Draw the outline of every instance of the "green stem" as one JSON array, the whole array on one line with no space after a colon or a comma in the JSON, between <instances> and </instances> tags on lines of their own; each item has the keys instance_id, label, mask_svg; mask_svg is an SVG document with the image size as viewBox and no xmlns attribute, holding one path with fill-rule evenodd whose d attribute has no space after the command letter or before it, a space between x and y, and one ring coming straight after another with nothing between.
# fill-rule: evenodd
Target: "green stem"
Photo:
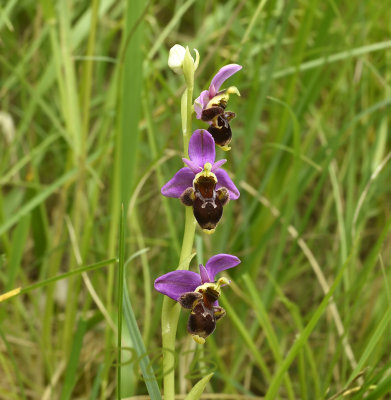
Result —
<instances>
[{"instance_id":1,"label":"green stem","mask_svg":"<svg viewBox=\"0 0 391 400\"><path fill-rule=\"evenodd\" d=\"M179 304L175 301L165 296L163 301L162 316L162 337L164 353L163 352L164 396L164 400L174 400L175 396L175 347L176 333L180 310ZM190 255L192 251L195 229L195 222L192 210L189 206L186 210L185 229L179 265L181 266L181 269L188 269L189 265L185 265L181 264L188 258L190 260Z\"/></svg>"},{"instance_id":2,"label":"green stem","mask_svg":"<svg viewBox=\"0 0 391 400\"><path fill-rule=\"evenodd\" d=\"M186 100L184 106L186 107L182 107L182 111L183 113L183 108L185 108L186 116L186 121L185 126L183 130L184 157L188 157L188 147L192 129L192 118L193 108L192 99L193 91L193 87L188 87L185 93L186 93L185 98Z\"/></svg>"},{"instance_id":3,"label":"green stem","mask_svg":"<svg viewBox=\"0 0 391 400\"><path fill-rule=\"evenodd\" d=\"M175 346L176 334L180 311L180 306L173 300L164 296L162 311L162 330L163 354L163 370L164 400L175 400ZM183 239L179 263L181 269L189 269L190 257L192 252L195 232L195 221L191 207L186 207L184 236ZM192 83L187 88L182 98L181 110L182 116L183 143L184 149L184 156L188 157L188 146L192 129L192 119L193 107L192 103L193 89ZM192 79L194 76L194 69L193 74Z\"/></svg>"}]
</instances>

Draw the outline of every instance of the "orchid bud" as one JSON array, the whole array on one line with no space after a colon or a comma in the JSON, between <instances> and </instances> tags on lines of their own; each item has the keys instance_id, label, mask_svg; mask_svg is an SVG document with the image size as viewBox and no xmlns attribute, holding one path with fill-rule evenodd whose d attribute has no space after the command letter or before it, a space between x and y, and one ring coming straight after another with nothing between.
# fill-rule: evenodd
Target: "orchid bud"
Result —
<instances>
[{"instance_id":1,"label":"orchid bud","mask_svg":"<svg viewBox=\"0 0 391 400\"><path fill-rule=\"evenodd\" d=\"M184 47L178 44L176 44L170 49L168 61L168 65L175 73L180 75L183 74L183 64L185 56L186 50Z\"/></svg>"},{"instance_id":2,"label":"orchid bud","mask_svg":"<svg viewBox=\"0 0 391 400\"><path fill-rule=\"evenodd\" d=\"M177 74L181 75L183 74L185 75L185 79L188 85L193 86L194 73L198 67L199 63L199 53L195 48L194 50L196 57L195 61L191 55L188 47L185 48L179 44L175 44L170 50L169 54L168 63L169 67Z\"/></svg>"}]
</instances>

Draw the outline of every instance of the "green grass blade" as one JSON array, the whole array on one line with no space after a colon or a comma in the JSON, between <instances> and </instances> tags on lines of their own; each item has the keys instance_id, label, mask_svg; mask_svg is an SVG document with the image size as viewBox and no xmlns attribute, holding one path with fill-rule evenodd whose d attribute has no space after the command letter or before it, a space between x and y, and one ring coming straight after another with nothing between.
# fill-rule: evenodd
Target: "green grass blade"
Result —
<instances>
[{"instance_id":1,"label":"green grass blade","mask_svg":"<svg viewBox=\"0 0 391 400\"><path fill-rule=\"evenodd\" d=\"M65 377L64 384L61 395L60 400L67 400L71 399L72 392L76 383L76 374L78 370L78 365L81 351L83 344L83 339L86 332L87 323L84 319L80 319L78 323L77 329L75 334L71 350L70 357L67 367Z\"/></svg>"},{"instance_id":2,"label":"green grass blade","mask_svg":"<svg viewBox=\"0 0 391 400\"><path fill-rule=\"evenodd\" d=\"M116 259L109 259L103 261L78 268L66 273L52 277L47 279L28 286L22 289L18 288L6 293L0 295L0 302L7 300L20 294L24 294L36 289L46 286L63 279L76 275L80 275L81 273L91 271L116 262Z\"/></svg>"},{"instance_id":3,"label":"green grass blade","mask_svg":"<svg viewBox=\"0 0 391 400\"><path fill-rule=\"evenodd\" d=\"M11 363L14 370L15 374L18 384L20 390L20 394L23 399L26 400L26 396L23 383L21 378L20 373L17 362L15 359L14 355L10 346L0 326L0 336L4 344L8 354L8 357Z\"/></svg>"},{"instance_id":4,"label":"green grass blade","mask_svg":"<svg viewBox=\"0 0 391 400\"><path fill-rule=\"evenodd\" d=\"M162 399L160 391L158 386L157 381L152 369L150 360L147 354L142 338L131 304L126 285L126 273L124 273L124 292L123 296L124 310L124 316L128 330L134 344L137 355L140 359L139 363L145 382L149 394L152 400L160 400Z\"/></svg>"},{"instance_id":5,"label":"green grass blade","mask_svg":"<svg viewBox=\"0 0 391 400\"><path fill-rule=\"evenodd\" d=\"M236 328L239 332L247 346L250 353L255 360L261 370L265 376L266 381L271 381L271 374L269 369L261 353L252 339L249 333L247 328L241 320L238 315L234 310L233 306L229 303L226 296L222 293L220 301L227 313L227 315L232 321Z\"/></svg>"},{"instance_id":6,"label":"green grass blade","mask_svg":"<svg viewBox=\"0 0 391 400\"><path fill-rule=\"evenodd\" d=\"M387 398L386 395L391 393L391 376L387 376L384 381L379 384L369 395L365 397L365 399L370 400L383 400Z\"/></svg>"},{"instance_id":7,"label":"green grass blade","mask_svg":"<svg viewBox=\"0 0 391 400\"><path fill-rule=\"evenodd\" d=\"M170 21L155 42L154 45L148 54L148 59L152 59L158 50L161 48L164 41L169 34L173 29L176 24L178 24L178 23L183 15L194 2L196 0L187 0L186 2L179 7L171 21Z\"/></svg>"},{"instance_id":8,"label":"green grass blade","mask_svg":"<svg viewBox=\"0 0 391 400\"><path fill-rule=\"evenodd\" d=\"M95 400L98 398L99 390L100 384L101 386L102 374L104 369L104 365L102 364L101 364L98 369L96 376L93 383L90 395L88 399L89 400Z\"/></svg>"},{"instance_id":9,"label":"green grass blade","mask_svg":"<svg viewBox=\"0 0 391 400\"><path fill-rule=\"evenodd\" d=\"M119 306L123 304L123 315L137 355L139 358L139 362L148 392L152 400L160 400L162 399L155 375L152 368L151 363L146 350L133 310L127 289L126 276L126 271L124 271L125 255L125 216L123 210L120 225L119 263L120 273L122 276L122 285L123 295L123 301L119 302ZM119 325L118 334L118 344L119 348L118 359L118 375L120 375L121 347L121 330ZM120 377L117 377L118 388L117 389L119 397L120 395ZM120 324L122 324L122 319L118 318Z\"/></svg>"},{"instance_id":10,"label":"green grass blade","mask_svg":"<svg viewBox=\"0 0 391 400\"><path fill-rule=\"evenodd\" d=\"M135 182L134 176L137 160L139 133L138 127L141 113L141 94L143 78L142 71L143 54L142 53L143 31L144 22L139 22L145 5L142 0L135 0L127 3L125 19L123 58L122 70L120 75L121 81L121 117L120 130L118 136L118 147L120 162L121 201L125 204L128 204L132 188Z\"/></svg>"},{"instance_id":11,"label":"green grass blade","mask_svg":"<svg viewBox=\"0 0 391 400\"><path fill-rule=\"evenodd\" d=\"M275 333L271 322L268 315L264 304L255 287L253 282L248 274L244 274L243 279L244 282L252 299L252 301L255 307L254 308L258 321L268 341L273 354L278 364L281 364L283 360L283 356L281 353L280 344L277 337ZM285 383L289 397L289 398L293 399L295 398L292 383L290 378L288 374L285 377Z\"/></svg>"},{"instance_id":12,"label":"green grass blade","mask_svg":"<svg viewBox=\"0 0 391 400\"><path fill-rule=\"evenodd\" d=\"M347 59L354 57L358 57L369 53L389 49L391 46L391 40L363 46L362 47L354 48L338 53L309 61L302 63L298 66L288 67L274 73L273 74L273 79L276 79L300 72L310 70L315 68L322 67L335 62Z\"/></svg>"},{"instance_id":13,"label":"green grass blade","mask_svg":"<svg viewBox=\"0 0 391 400\"><path fill-rule=\"evenodd\" d=\"M123 298L124 276L125 254L125 237L126 233L125 226L125 221L124 208L122 203L121 211L120 228L119 235L120 241L119 245L118 268L118 294L117 298L118 304L118 321L117 344L117 399L121 400L121 364L122 350L121 352L122 344L122 327L123 305Z\"/></svg>"},{"instance_id":14,"label":"green grass blade","mask_svg":"<svg viewBox=\"0 0 391 400\"><path fill-rule=\"evenodd\" d=\"M374 352L376 346L381 339L384 339L384 332L388 325L391 320L391 307L385 313L382 319L377 327L375 331L370 338L369 342L365 348L363 353L359 360L355 369L353 370L348 379L349 384L354 378L364 367L365 363L370 357Z\"/></svg>"},{"instance_id":15,"label":"green grass blade","mask_svg":"<svg viewBox=\"0 0 391 400\"><path fill-rule=\"evenodd\" d=\"M265 400L270 400L275 399L282 380L284 375L307 340L321 317L325 311L332 296L339 284L343 276L343 274L350 260L349 258L343 265L334 281L334 282L329 291L323 299L300 336L295 342L286 356L284 361L278 369L273 378L265 397Z\"/></svg>"},{"instance_id":16,"label":"green grass blade","mask_svg":"<svg viewBox=\"0 0 391 400\"><path fill-rule=\"evenodd\" d=\"M30 227L30 214L26 214L20 221L14 232L13 237L11 250L11 254L8 269L8 279L6 289L8 291L13 287L21 265L21 261L23 256L24 248L26 244L27 237Z\"/></svg>"}]
</instances>

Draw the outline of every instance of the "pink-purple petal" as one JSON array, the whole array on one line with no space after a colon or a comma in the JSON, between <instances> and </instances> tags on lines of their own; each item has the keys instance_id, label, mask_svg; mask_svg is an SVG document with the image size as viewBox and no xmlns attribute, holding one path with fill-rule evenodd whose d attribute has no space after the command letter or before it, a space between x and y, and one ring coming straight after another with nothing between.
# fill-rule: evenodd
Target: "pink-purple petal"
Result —
<instances>
[{"instance_id":1,"label":"pink-purple petal","mask_svg":"<svg viewBox=\"0 0 391 400\"><path fill-rule=\"evenodd\" d=\"M179 170L170 181L169 181L161 188L161 192L164 196L169 197L179 198L184 191L189 187L192 187L195 174L193 172L190 168L184 167Z\"/></svg>"},{"instance_id":2,"label":"pink-purple petal","mask_svg":"<svg viewBox=\"0 0 391 400\"><path fill-rule=\"evenodd\" d=\"M205 108L207 104L208 104L210 99L209 95L209 91L207 90L205 90L201 92L200 97L200 101L203 108Z\"/></svg>"},{"instance_id":3,"label":"pink-purple petal","mask_svg":"<svg viewBox=\"0 0 391 400\"><path fill-rule=\"evenodd\" d=\"M209 99L213 98L217 93L217 91L214 85L212 83L209 88L209 92L208 90L209 95Z\"/></svg>"},{"instance_id":4,"label":"pink-purple petal","mask_svg":"<svg viewBox=\"0 0 391 400\"><path fill-rule=\"evenodd\" d=\"M239 198L240 194L239 190L238 189L232 181L227 172L222 169L218 169L218 170L214 172L216 176L218 181L216 186L216 190L224 186L227 190L228 188L229 196L230 200L235 200Z\"/></svg>"},{"instance_id":5,"label":"pink-purple petal","mask_svg":"<svg viewBox=\"0 0 391 400\"><path fill-rule=\"evenodd\" d=\"M202 167L198 166L197 164L192 161L185 158L182 158L183 162L191 169L194 174L196 174L202 171Z\"/></svg>"},{"instance_id":6,"label":"pink-purple petal","mask_svg":"<svg viewBox=\"0 0 391 400\"><path fill-rule=\"evenodd\" d=\"M202 264L199 265L201 281L202 284L208 282L212 282L206 269Z\"/></svg>"},{"instance_id":7,"label":"pink-purple petal","mask_svg":"<svg viewBox=\"0 0 391 400\"><path fill-rule=\"evenodd\" d=\"M209 91L207 90L203 90L205 91L202 91L199 97L195 99L194 104L194 108L196 115L197 119L201 119L202 111L206 106L208 103L210 99L209 96Z\"/></svg>"},{"instance_id":8,"label":"pink-purple petal","mask_svg":"<svg viewBox=\"0 0 391 400\"><path fill-rule=\"evenodd\" d=\"M201 119L202 112L203 108L201 103L200 102L200 95L194 102L194 110L196 114L196 118L199 119Z\"/></svg>"},{"instance_id":9,"label":"pink-purple petal","mask_svg":"<svg viewBox=\"0 0 391 400\"><path fill-rule=\"evenodd\" d=\"M218 92L222 84L230 77L241 69L243 67L237 64L228 64L220 69L214 77L211 82L211 83L210 87L214 86L214 91Z\"/></svg>"},{"instance_id":10,"label":"pink-purple petal","mask_svg":"<svg viewBox=\"0 0 391 400\"><path fill-rule=\"evenodd\" d=\"M238 265L241 261L235 256L227 254L219 254L210 258L206 263L205 268L208 274L212 281L216 280L215 279L215 275L220 272L227 269L232 268Z\"/></svg>"},{"instance_id":11,"label":"pink-purple petal","mask_svg":"<svg viewBox=\"0 0 391 400\"><path fill-rule=\"evenodd\" d=\"M194 291L201 284L201 280L200 275L194 272L185 270L177 270L168 273L159 277L155 281L154 286L156 290L165 295L177 301L180 296L184 293Z\"/></svg>"},{"instance_id":12,"label":"pink-purple petal","mask_svg":"<svg viewBox=\"0 0 391 400\"><path fill-rule=\"evenodd\" d=\"M205 163L209 163L213 164L215 160L215 143L213 138L211 134L207 131L203 129L197 129L192 135L189 142L189 149L188 149L190 160L200 167L204 167Z\"/></svg>"},{"instance_id":13,"label":"pink-purple petal","mask_svg":"<svg viewBox=\"0 0 391 400\"><path fill-rule=\"evenodd\" d=\"M218 169L224 164L228 161L225 159L221 159L223 160L220 160L214 163L212 167L211 171L214 172Z\"/></svg>"}]
</instances>

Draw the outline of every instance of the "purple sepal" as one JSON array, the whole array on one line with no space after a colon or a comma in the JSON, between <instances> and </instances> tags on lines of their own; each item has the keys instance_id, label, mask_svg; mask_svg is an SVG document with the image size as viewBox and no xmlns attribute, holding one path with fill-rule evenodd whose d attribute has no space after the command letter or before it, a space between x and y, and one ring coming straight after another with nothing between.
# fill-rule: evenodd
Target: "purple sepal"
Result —
<instances>
[{"instance_id":1,"label":"purple sepal","mask_svg":"<svg viewBox=\"0 0 391 400\"><path fill-rule=\"evenodd\" d=\"M216 190L222 187L225 187L228 191L230 200L235 200L239 198L240 194L239 190L237 188L229 176L227 172L222 169L218 169L217 171L214 171L218 181L216 186Z\"/></svg>"},{"instance_id":2,"label":"purple sepal","mask_svg":"<svg viewBox=\"0 0 391 400\"><path fill-rule=\"evenodd\" d=\"M197 129L192 135L189 142L189 149L188 149L190 160L199 166L204 167L205 163L209 163L213 164L215 160L215 143L213 138L211 134L207 131L203 129Z\"/></svg>"},{"instance_id":3,"label":"purple sepal","mask_svg":"<svg viewBox=\"0 0 391 400\"><path fill-rule=\"evenodd\" d=\"M206 263L205 268L212 282L214 281L216 274L224 270L237 266L241 261L235 256L227 254L219 254L210 258Z\"/></svg>"},{"instance_id":4,"label":"purple sepal","mask_svg":"<svg viewBox=\"0 0 391 400\"><path fill-rule=\"evenodd\" d=\"M159 277L155 281L154 286L156 290L165 295L177 301L182 294L188 292L193 292L201 283L201 279L200 275L194 272L185 270L177 270L168 273Z\"/></svg>"},{"instance_id":5,"label":"purple sepal","mask_svg":"<svg viewBox=\"0 0 391 400\"><path fill-rule=\"evenodd\" d=\"M212 84L210 84L209 89L209 97L210 99L214 97L217 93L217 90L216 90L214 85Z\"/></svg>"},{"instance_id":6,"label":"purple sepal","mask_svg":"<svg viewBox=\"0 0 391 400\"><path fill-rule=\"evenodd\" d=\"M196 115L197 119L201 119L202 110L205 108L209 101L209 91L207 90L203 90L205 91L202 91L199 97L195 99L194 104L194 108Z\"/></svg>"},{"instance_id":7,"label":"purple sepal","mask_svg":"<svg viewBox=\"0 0 391 400\"><path fill-rule=\"evenodd\" d=\"M170 181L169 181L161 188L161 192L164 196L169 197L179 198L184 191L189 187L192 187L193 183L194 175L193 171L189 168L185 167L179 170Z\"/></svg>"},{"instance_id":8,"label":"purple sepal","mask_svg":"<svg viewBox=\"0 0 391 400\"><path fill-rule=\"evenodd\" d=\"M230 77L241 69L243 67L237 64L228 64L220 69L217 73L213 78L210 85L209 92L209 96L212 98L219 90L222 84ZM212 96L211 93L215 93Z\"/></svg>"}]
</instances>

